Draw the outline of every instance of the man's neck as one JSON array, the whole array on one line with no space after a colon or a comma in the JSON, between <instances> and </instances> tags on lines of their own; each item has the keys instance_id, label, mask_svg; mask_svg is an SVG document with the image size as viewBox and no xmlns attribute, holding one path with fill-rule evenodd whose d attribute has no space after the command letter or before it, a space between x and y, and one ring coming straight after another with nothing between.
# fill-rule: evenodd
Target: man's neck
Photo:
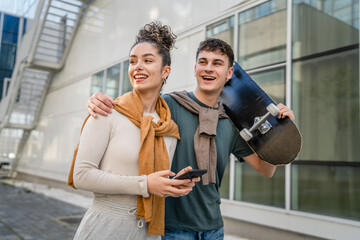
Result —
<instances>
[{"instance_id":1,"label":"man's neck","mask_svg":"<svg viewBox=\"0 0 360 240\"><path fill-rule=\"evenodd\" d=\"M210 107L218 107L218 99L220 95L221 91L220 93L205 93L203 92L197 87L194 92L195 97L201 102L206 105Z\"/></svg>"}]
</instances>

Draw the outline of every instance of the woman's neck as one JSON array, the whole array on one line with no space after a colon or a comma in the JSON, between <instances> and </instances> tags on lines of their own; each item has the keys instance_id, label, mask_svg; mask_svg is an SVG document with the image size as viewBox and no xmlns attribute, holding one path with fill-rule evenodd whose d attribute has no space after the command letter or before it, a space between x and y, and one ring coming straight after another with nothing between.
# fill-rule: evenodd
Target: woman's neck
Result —
<instances>
[{"instance_id":1,"label":"woman's neck","mask_svg":"<svg viewBox=\"0 0 360 240\"><path fill-rule=\"evenodd\" d=\"M155 111L157 100L159 97L159 93L144 93L138 92L139 95L142 103L144 112L152 113L155 112Z\"/></svg>"}]
</instances>

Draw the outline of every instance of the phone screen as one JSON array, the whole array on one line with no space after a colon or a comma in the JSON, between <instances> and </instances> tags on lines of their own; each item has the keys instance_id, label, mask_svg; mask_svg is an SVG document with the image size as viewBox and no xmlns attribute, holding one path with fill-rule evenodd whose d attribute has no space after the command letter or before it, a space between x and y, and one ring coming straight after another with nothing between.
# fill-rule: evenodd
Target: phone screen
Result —
<instances>
[{"instance_id":1,"label":"phone screen","mask_svg":"<svg viewBox=\"0 0 360 240\"><path fill-rule=\"evenodd\" d=\"M175 179L190 179L194 178L199 177L206 173L208 171L205 169L193 169L181 175L174 178Z\"/></svg>"}]
</instances>

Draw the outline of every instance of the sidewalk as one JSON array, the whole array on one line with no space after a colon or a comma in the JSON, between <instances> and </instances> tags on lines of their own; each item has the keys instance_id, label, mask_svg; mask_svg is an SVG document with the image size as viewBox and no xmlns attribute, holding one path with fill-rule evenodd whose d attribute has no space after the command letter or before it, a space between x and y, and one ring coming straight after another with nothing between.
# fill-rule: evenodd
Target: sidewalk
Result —
<instances>
[{"instance_id":1,"label":"sidewalk","mask_svg":"<svg viewBox=\"0 0 360 240\"><path fill-rule=\"evenodd\" d=\"M92 199L77 194L71 193L62 189L53 188L43 185L14 180L8 180L0 179L0 240L17 240L21 239L28 240L72 240L81 219L87 208L91 205ZM247 240L233 236L225 236L225 240Z\"/></svg>"}]
</instances>

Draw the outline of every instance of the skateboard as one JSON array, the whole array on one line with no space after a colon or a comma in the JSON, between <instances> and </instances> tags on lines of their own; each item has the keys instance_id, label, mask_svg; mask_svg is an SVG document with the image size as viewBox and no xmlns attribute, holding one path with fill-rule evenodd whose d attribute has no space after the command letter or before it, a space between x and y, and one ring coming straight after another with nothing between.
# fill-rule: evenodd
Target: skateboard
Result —
<instances>
[{"instance_id":1,"label":"skateboard","mask_svg":"<svg viewBox=\"0 0 360 240\"><path fill-rule=\"evenodd\" d=\"M235 62L234 67L234 71L231 79L227 81L220 96L220 100L223 104L226 112L233 124L239 132L241 136L248 144L253 151L263 160L274 165L284 165L293 161L298 155L302 146L302 140L301 135L297 127L289 117L281 118L277 118L279 111L276 103L269 97L253 79Z\"/></svg>"}]
</instances>

